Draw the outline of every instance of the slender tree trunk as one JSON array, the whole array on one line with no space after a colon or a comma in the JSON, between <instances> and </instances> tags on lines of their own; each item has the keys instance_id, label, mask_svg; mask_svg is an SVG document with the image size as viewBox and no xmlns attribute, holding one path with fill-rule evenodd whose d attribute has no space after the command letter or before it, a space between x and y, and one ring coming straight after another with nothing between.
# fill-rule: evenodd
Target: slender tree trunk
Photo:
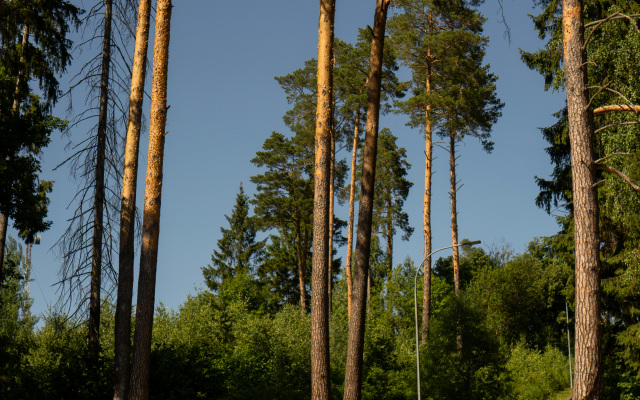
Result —
<instances>
[{"instance_id":1,"label":"slender tree trunk","mask_svg":"<svg viewBox=\"0 0 640 400\"><path fill-rule=\"evenodd\" d=\"M575 376L573 396L577 400L603 398L602 334L600 314L600 284L598 212L593 144L594 131L593 116L588 108L587 69L584 45L583 4L581 0L563 0L563 30L565 73L571 153L575 231L575 269L576 277Z\"/></svg>"},{"instance_id":2,"label":"slender tree trunk","mask_svg":"<svg viewBox=\"0 0 640 400\"><path fill-rule=\"evenodd\" d=\"M386 251L387 253L387 272L386 276L387 278L387 282L390 280L393 268L393 225L392 202L391 194L390 192L387 201L387 227L386 225L387 247Z\"/></svg>"},{"instance_id":3,"label":"slender tree trunk","mask_svg":"<svg viewBox=\"0 0 640 400\"><path fill-rule=\"evenodd\" d=\"M109 82L109 77L111 54L112 0L106 0L105 8L101 73L96 155L95 174L95 187L93 213L92 261L90 291L89 318L89 349L92 362L96 361L99 352L101 292L102 252L103 226L103 213L105 193L104 184L106 141Z\"/></svg>"},{"instance_id":4,"label":"slender tree trunk","mask_svg":"<svg viewBox=\"0 0 640 400\"><path fill-rule=\"evenodd\" d=\"M355 175L358 143L360 116L359 107L356 111L353 144L351 171L349 207L348 228L348 237L346 263L346 273L348 297L348 318L350 322L351 316L352 292L352 274L351 267L352 261L353 239L354 212L355 196Z\"/></svg>"},{"instance_id":5,"label":"slender tree trunk","mask_svg":"<svg viewBox=\"0 0 640 400\"><path fill-rule=\"evenodd\" d=\"M358 220L355 267L353 271L353 290L352 317L349 322L349 328L344 395L344 400L357 400L361 399L362 376L366 307L366 285L369 272L369 264L375 179L378 128L379 118L382 62L386 21L390 0L377 0L375 13L372 39L368 85L368 99L363 162L360 203Z\"/></svg>"},{"instance_id":6,"label":"slender tree trunk","mask_svg":"<svg viewBox=\"0 0 640 400\"><path fill-rule=\"evenodd\" d=\"M160 213L166 117L168 108L166 103L171 11L172 7L171 0L158 0L156 7L156 18L152 86L149 143L143 222L139 280L131 380L129 398L133 400L146 400L149 396L150 357L155 293L158 244L160 225Z\"/></svg>"},{"instance_id":7,"label":"slender tree trunk","mask_svg":"<svg viewBox=\"0 0 640 400\"><path fill-rule=\"evenodd\" d=\"M331 210L332 163L333 73L333 53L335 0L320 0L317 78L317 100L315 141L314 196L313 253L311 313L311 381L312 391L311 398L315 400L326 400L331 399L329 345L329 318L330 260Z\"/></svg>"},{"instance_id":8,"label":"slender tree trunk","mask_svg":"<svg viewBox=\"0 0 640 400\"><path fill-rule=\"evenodd\" d=\"M131 326L132 295L134 276L134 228L138 162L139 145L141 122L148 44L151 0L140 0L139 6L134 59L133 65L124 167L121 201L120 236L118 294L115 318L115 359L114 400L124 400L128 398L130 374Z\"/></svg>"},{"instance_id":9,"label":"slender tree trunk","mask_svg":"<svg viewBox=\"0 0 640 400\"><path fill-rule=\"evenodd\" d=\"M332 126L331 133L331 147L330 154L331 158L330 163L330 178L329 201L329 222L328 224L329 228L328 237L328 291L329 313L331 315L332 305L332 283L333 249L334 227L335 214L334 212L335 190L335 132ZM335 109L335 100L332 105Z\"/></svg>"},{"instance_id":10,"label":"slender tree trunk","mask_svg":"<svg viewBox=\"0 0 640 400\"><path fill-rule=\"evenodd\" d=\"M298 266L299 289L300 291L300 309L301 315L306 315L306 291L305 287L306 275L305 259L303 255L302 235L301 230L299 219L298 211L295 212L296 224L296 250ZM305 250L308 247L304 246Z\"/></svg>"},{"instance_id":11,"label":"slender tree trunk","mask_svg":"<svg viewBox=\"0 0 640 400\"><path fill-rule=\"evenodd\" d=\"M431 105L427 104L425 114L425 177L424 175L425 189L423 203L423 223L424 245L423 285L423 304L421 342L422 346L426 344L428 339L430 315L431 303L431 261L430 254L432 250L431 215L431 190L433 146L432 141ZM431 94L431 72L430 63L427 64L426 85L426 93ZM428 57L430 57L430 49L428 49Z\"/></svg>"},{"instance_id":12,"label":"slender tree trunk","mask_svg":"<svg viewBox=\"0 0 640 400\"><path fill-rule=\"evenodd\" d=\"M455 143L455 131L450 131L450 189L451 211L451 221L452 245L458 245L458 240L457 210L456 195L457 191L456 168ZM460 296L460 270L459 247L452 247L453 255L454 283L454 291L455 295L459 300ZM456 341L458 354L461 354L462 348L462 331L459 317L458 317L456 329Z\"/></svg>"},{"instance_id":13,"label":"slender tree trunk","mask_svg":"<svg viewBox=\"0 0 640 400\"><path fill-rule=\"evenodd\" d=\"M16 82L12 107L13 112L15 113L19 112L19 108L21 103L20 88L24 79L25 69L24 67L25 63L25 49L28 43L29 33L29 28L26 24L23 29L23 33L20 52L20 66ZM8 223L8 216L7 211L2 212L0 209L0 284L2 283L4 258Z\"/></svg>"},{"instance_id":14,"label":"slender tree trunk","mask_svg":"<svg viewBox=\"0 0 640 400\"><path fill-rule=\"evenodd\" d=\"M5 213L0 213L0 284L2 284L3 274L3 265L5 249L7 232L8 222L8 215Z\"/></svg>"}]
</instances>

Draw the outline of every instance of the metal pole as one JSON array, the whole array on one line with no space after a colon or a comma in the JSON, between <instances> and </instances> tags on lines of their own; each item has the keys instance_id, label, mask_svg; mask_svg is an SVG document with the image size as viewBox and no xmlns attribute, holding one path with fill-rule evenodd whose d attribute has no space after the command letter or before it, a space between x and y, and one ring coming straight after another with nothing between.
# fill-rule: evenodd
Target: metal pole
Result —
<instances>
[{"instance_id":1,"label":"metal pole","mask_svg":"<svg viewBox=\"0 0 640 400\"><path fill-rule=\"evenodd\" d=\"M572 374L572 361L571 354L570 333L569 329L568 310L568 304L566 300L565 301L566 316L567 330L568 354L569 361L570 379L570 384L572 391L573 389Z\"/></svg>"},{"instance_id":2,"label":"metal pole","mask_svg":"<svg viewBox=\"0 0 640 400\"><path fill-rule=\"evenodd\" d=\"M438 249L432 252L426 257L425 257L416 271L414 278L414 304L415 326L416 352L416 366L417 386L417 390L418 400L421 400L420 381L420 363L419 350L418 327L417 295L417 278L425 262L434 254L439 251L464 245L471 246L482 243L478 239L477 241L467 242L444 247Z\"/></svg>"}]
</instances>

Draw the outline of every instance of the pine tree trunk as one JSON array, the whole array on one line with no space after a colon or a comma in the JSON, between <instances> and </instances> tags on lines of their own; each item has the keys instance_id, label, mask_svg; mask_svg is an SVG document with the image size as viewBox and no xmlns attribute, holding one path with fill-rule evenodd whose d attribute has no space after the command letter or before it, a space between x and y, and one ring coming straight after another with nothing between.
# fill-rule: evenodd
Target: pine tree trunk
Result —
<instances>
[{"instance_id":1,"label":"pine tree trunk","mask_svg":"<svg viewBox=\"0 0 640 400\"><path fill-rule=\"evenodd\" d=\"M102 252L103 226L103 213L105 193L104 180L107 125L109 75L111 58L112 0L106 0L105 7L101 72L99 109L97 135L95 174L94 213L93 219L92 258L89 313L89 350L92 363L96 361L99 352L101 292Z\"/></svg>"},{"instance_id":2,"label":"pine tree trunk","mask_svg":"<svg viewBox=\"0 0 640 400\"><path fill-rule=\"evenodd\" d=\"M146 400L149 396L150 357L155 293L158 241L160 226L160 213L166 117L168 108L166 103L171 11L172 7L171 0L158 0L156 8L156 18L154 52L149 141L143 222L139 281L130 390L130 400Z\"/></svg>"},{"instance_id":3,"label":"pine tree trunk","mask_svg":"<svg viewBox=\"0 0 640 400\"><path fill-rule=\"evenodd\" d=\"M138 16L134 60L133 64L126 146L125 152L123 182L121 200L120 237L118 288L118 295L115 316L115 357L114 400L124 400L128 398L130 374L131 327L132 294L134 277L134 228L138 162L139 145L148 44L151 0L140 0L138 11Z\"/></svg>"},{"instance_id":4,"label":"pine tree trunk","mask_svg":"<svg viewBox=\"0 0 640 400\"><path fill-rule=\"evenodd\" d=\"M360 116L359 107L356 111L353 144L351 170L349 207L348 228L347 253L346 260L346 271L348 303L348 318L350 322L351 316L352 292L352 271L351 267L352 263L353 237L354 214L355 194L355 175L358 143Z\"/></svg>"},{"instance_id":5,"label":"pine tree trunk","mask_svg":"<svg viewBox=\"0 0 640 400\"><path fill-rule=\"evenodd\" d=\"M305 290L306 273L305 260L303 254L302 236L299 218L299 214L297 209L295 213L296 223L296 250L298 266L298 273L300 296L300 309L301 315L306 315L306 288ZM308 247L304 246L305 250Z\"/></svg>"},{"instance_id":6,"label":"pine tree trunk","mask_svg":"<svg viewBox=\"0 0 640 400\"><path fill-rule=\"evenodd\" d=\"M0 213L0 284L2 284L3 274L3 265L5 249L7 232L8 222L8 215L5 213Z\"/></svg>"},{"instance_id":7,"label":"pine tree trunk","mask_svg":"<svg viewBox=\"0 0 640 400\"><path fill-rule=\"evenodd\" d=\"M317 102L315 144L313 245L311 315L311 398L315 400L327 400L331 399L329 345L329 324L330 252L329 239L332 229L330 223L331 185L332 171L331 164L332 160L333 74L333 52L335 0L320 0L317 78Z\"/></svg>"},{"instance_id":8,"label":"pine tree trunk","mask_svg":"<svg viewBox=\"0 0 640 400\"><path fill-rule=\"evenodd\" d=\"M457 187L456 174L455 140L455 132L451 130L450 135L450 188L451 216L452 244L453 259L454 281L454 291L456 298L460 299L460 270L459 249L456 245L458 244L457 205L456 200ZM456 328L456 341L458 354L461 354L462 348L462 333L459 316L458 318Z\"/></svg>"},{"instance_id":9,"label":"pine tree trunk","mask_svg":"<svg viewBox=\"0 0 640 400\"><path fill-rule=\"evenodd\" d=\"M330 153L331 157L330 164L330 178L329 201L329 211L328 254L328 292L329 314L331 314L332 306L332 283L333 249L334 227L335 213L334 209L335 193L335 134L334 129L332 126L331 135L331 148ZM335 109L335 100L332 105Z\"/></svg>"},{"instance_id":10,"label":"pine tree trunk","mask_svg":"<svg viewBox=\"0 0 640 400\"><path fill-rule=\"evenodd\" d=\"M423 277L423 304L421 342L422 346L426 344L428 339L431 304L431 261L430 254L432 250L431 215L431 190L433 146L432 139L431 104L427 104L425 114L425 174L424 178L425 184L425 189L423 203L424 254ZM431 75L430 62L427 66L426 83L426 93L431 94ZM428 57L430 57L430 48L428 51Z\"/></svg>"},{"instance_id":11,"label":"pine tree trunk","mask_svg":"<svg viewBox=\"0 0 640 400\"><path fill-rule=\"evenodd\" d=\"M20 91L20 87L24 78L25 70L25 49L28 43L29 33L29 28L26 24L23 29L23 33L20 52L20 67L16 81L12 109L14 113L18 112L21 102ZM2 212L0 209L0 284L2 283L4 258L8 224L8 216L7 212Z\"/></svg>"},{"instance_id":12,"label":"pine tree trunk","mask_svg":"<svg viewBox=\"0 0 640 400\"><path fill-rule=\"evenodd\" d=\"M346 366L344 394L344 400L357 400L361 398L364 339L366 312L366 288L369 271L369 263L372 229L372 218L374 194L378 128L380 105L381 75L386 21L390 0L376 0L368 82L368 97L361 190L358 220L355 267L353 271L353 290L352 317L349 322L349 331Z\"/></svg>"},{"instance_id":13,"label":"pine tree trunk","mask_svg":"<svg viewBox=\"0 0 640 400\"><path fill-rule=\"evenodd\" d=\"M563 0L563 30L565 73L571 155L575 233L576 311L575 342L575 374L573 399L603 399L602 332L600 314L600 283L598 213L593 143L594 133L593 116L588 107L589 102L587 85L586 56L584 48L583 4L581 0Z\"/></svg>"},{"instance_id":14,"label":"pine tree trunk","mask_svg":"<svg viewBox=\"0 0 640 400\"><path fill-rule=\"evenodd\" d=\"M386 276L387 278L387 282L390 280L393 268L393 225L392 202L391 193L389 193L387 200L387 224L386 228L387 244L387 250L386 248L387 256L387 272Z\"/></svg>"}]
</instances>

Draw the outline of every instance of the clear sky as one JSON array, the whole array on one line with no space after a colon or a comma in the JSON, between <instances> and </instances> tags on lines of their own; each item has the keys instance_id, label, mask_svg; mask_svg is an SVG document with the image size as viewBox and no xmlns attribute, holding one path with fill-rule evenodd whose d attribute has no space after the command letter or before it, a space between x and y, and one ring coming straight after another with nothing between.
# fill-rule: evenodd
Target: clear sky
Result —
<instances>
[{"instance_id":1,"label":"clear sky","mask_svg":"<svg viewBox=\"0 0 640 400\"><path fill-rule=\"evenodd\" d=\"M176 310L191 292L204 286L201 267L210 263L210 256L220 236L220 226L226 226L225 214L230 214L241 181L250 196L255 192L249 178L260 171L249 162L272 131L290 134L281 119L288 107L284 93L273 78L293 71L317 55L318 1L296 0L248 1L191 0L174 2L171 37L168 98L170 109L168 115L157 276L156 301ZM533 238L557 232L556 221L534 205L537 188L533 176L548 177L551 167L539 129L554 122L551 114L564 105L564 93L544 93L542 77L526 68L519 59L519 49L532 50L542 46L527 14L535 13L531 1L504 0L505 18L511 29L511 41L506 40L497 0L489 0L481 9L487 18L485 33L491 38L486 59L498 77L498 95L505 104L502 117L493 130L494 152L486 155L477 141L469 140L459 148L458 176L463 186L458 194L460 238L480 239L485 247L510 243L516 252L522 252ZM55 303L58 297L55 286L61 261L52 247L64 230L73 210L66 208L77 189L67 169L51 170L70 154L65 149L68 140L57 133L43 155L43 179L55 180L49 216L54 226L42 235L42 244L33 247L32 312L39 314ZM421 132L405 126L405 116L387 115L381 117L380 126L390 128L407 152L411 168L408 178L415 183L404 206L416 231L408 242L395 241L395 264L409 256L418 262L422 254L422 199L424 175L424 140ZM437 147L435 151L432 215L434 248L451 245L449 200L448 153ZM359 27L373 24L374 0L337 0L335 29L337 37L353 43ZM145 140L141 145L141 161L139 200L143 198L146 152ZM79 64L60 80L66 86ZM337 209L340 218L347 219L347 208ZM346 247L338 248L338 255L344 259ZM337 157L349 158L344 150ZM143 108L149 112L148 98Z\"/></svg>"}]
</instances>

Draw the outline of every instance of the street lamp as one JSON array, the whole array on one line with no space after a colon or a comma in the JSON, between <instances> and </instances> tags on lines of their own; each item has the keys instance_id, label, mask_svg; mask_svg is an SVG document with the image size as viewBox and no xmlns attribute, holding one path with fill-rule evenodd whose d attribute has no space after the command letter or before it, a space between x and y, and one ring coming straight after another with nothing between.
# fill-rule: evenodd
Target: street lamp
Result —
<instances>
[{"instance_id":1,"label":"street lamp","mask_svg":"<svg viewBox=\"0 0 640 400\"><path fill-rule=\"evenodd\" d=\"M424 259L416 271L414 281L414 303L415 325L416 353L416 365L417 387L418 400L421 400L420 383L420 365L419 350L418 327L417 295L417 278L420 271L421 271L424 264L432 255L439 251L460 246L467 245L471 246L476 245L482 243L478 239L477 241L467 242L444 247L438 249L432 252L426 257Z\"/></svg>"}]
</instances>

